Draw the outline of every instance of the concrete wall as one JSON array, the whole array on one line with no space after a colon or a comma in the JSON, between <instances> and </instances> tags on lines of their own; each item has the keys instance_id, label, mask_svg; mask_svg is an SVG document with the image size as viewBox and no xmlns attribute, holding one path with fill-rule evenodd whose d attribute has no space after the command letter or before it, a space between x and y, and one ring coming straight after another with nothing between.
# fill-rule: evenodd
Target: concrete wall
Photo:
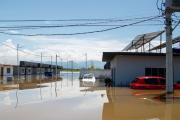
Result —
<instances>
[{"instance_id":1,"label":"concrete wall","mask_svg":"<svg viewBox=\"0 0 180 120\"><path fill-rule=\"evenodd\" d=\"M3 67L1 65L0 68L0 76L4 76L2 74L2 71Z\"/></svg>"},{"instance_id":2,"label":"concrete wall","mask_svg":"<svg viewBox=\"0 0 180 120\"><path fill-rule=\"evenodd\" d=\"M27 75L31 75L32 73L32 69L34 69L30 67L26 67L26 73Z\"/></svg>"},{"instance_id":3,"label":"concrete wall","mask_svg":"<svg viewBox=\"0 0 180 120\"><path fill-rule=\"evenodd\" d=\"M19 67L19 75L25 75L25 67ZM18 75L18 66L14 66L13 69L13 75Z\"/></svg>"},{"instance_id":4,"label":"concrete wall","mask_svg":"<svg viewBox=\"0 0 180 120\"><path fill-rule=\"evenodd\" d=\"M145 68L165 68L165 56L129 56L119 56L121 55L117 56L111 61L111 70L114 70L115 72L115 76L113 81L116 86L128 86L131 81L135 79L135 77L140 76L146 75L145 74ZM174 56L174 80L176 81L180 81L180 57L176 56L175 58Z\"/></svg>"},{"instance_id":5,"label":"concrete wall","mask_svg":"<svg viewBox=\"0 0 180 120\"><path fill-rule=\"evenodd\" d=\"M3 66L3 76L13 76L13 66ZM10 73L7 72L7 69L10 69Z\"/></svg>"}]
</instances>

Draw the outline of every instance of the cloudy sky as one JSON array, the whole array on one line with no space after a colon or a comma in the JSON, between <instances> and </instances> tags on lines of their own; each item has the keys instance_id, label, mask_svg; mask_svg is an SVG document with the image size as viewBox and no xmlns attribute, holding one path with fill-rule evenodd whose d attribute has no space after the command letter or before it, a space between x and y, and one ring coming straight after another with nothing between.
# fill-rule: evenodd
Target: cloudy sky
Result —
<instances>
[{"instance_id":1,"label":"cloudy sky","mask_svg":"<svg viewBox=\"0 0 180 120\"><path fill-rule=\"evenodd\" d=\"M81 19L126 19L133 18L154 16L159 15L156 5L156 0L138 0L138 2L133 0L84 0L41 0L0 0L0 58L0 62L6 64L16 64L16 47L18 43L20 46L20 60L36 61L40 61L40 55L42 51L43 57L43 61L50 61L50 56L53 56L53 61L55 58L55 54L58 54L63 60L67 59L71 60L80 61L85 59L85 52L88 56L88 59L93 60L102 60L102 51L120 51L135 37L140 34L162 30L164 30L163 19L149 22L146 22L142 24L129 27L120 28L115 30L98 33L83 35L73 35L65 36L61 35L57 36L32 36L12 35L8 35L1 32L13 34L68 34L80 32L86 32L112 28L108 26L97 26L66 27L54 28L18 29L2 28L4 27L27 26L46 26L57 25L86 24L96 24L100 21L52 21L49 20L58 20ZM129 24L137 21L119 21L115 23L111 21L108 25L112 24L119 25L124 25ZM27 22L15 22L1 21L3 20L43 20L45 21ZM176 37L177 36L178 28L175 32Z\"/></svg>"}]
</instances>

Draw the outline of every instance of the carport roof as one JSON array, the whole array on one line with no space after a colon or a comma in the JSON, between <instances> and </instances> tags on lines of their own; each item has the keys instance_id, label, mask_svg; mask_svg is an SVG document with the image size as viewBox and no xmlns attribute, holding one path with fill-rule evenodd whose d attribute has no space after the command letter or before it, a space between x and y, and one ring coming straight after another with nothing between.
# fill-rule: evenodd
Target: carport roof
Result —
<instances>
[{"instance_id":1,"label":"carport roof","mask_svg":"<svg viewBox=\"0 0 180 120\"><path fill-rule=\"evenodd\" d=\"M167 54L163 53L156 53L142 52L103 52L103 56L102 61L106 62L110 62L115 56L119 55L124 56L122 55L131 56L164 56ZM173 55L180 56L180 54L176 53L177 54L173 53L175 54Z\"/></svg>"},{"instance_id":2,"label":"carport roof","mask_svg":"<svg viewBox=\"0 0 180 120\"><path fill-rule=\"evenodd\" d=\"M151 41L157 37L164 33L164 31L157 31L159 32L154 32L143 34L136 36L132 42L125 47L122 51L126 51L134 49L138 49L139 48L145 44Z\"/></svg>"}]
</instances>

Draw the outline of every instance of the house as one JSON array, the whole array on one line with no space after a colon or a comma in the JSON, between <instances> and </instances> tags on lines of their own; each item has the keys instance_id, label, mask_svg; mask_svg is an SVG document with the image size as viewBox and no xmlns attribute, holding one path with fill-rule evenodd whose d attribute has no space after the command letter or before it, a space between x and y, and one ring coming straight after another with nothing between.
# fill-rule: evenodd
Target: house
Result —
<instances>
[{"instance_id":1,"label":"house","mask_svg":"<svg viewBox=\"0 0 180 120\"><path fill-rule=\"evenodd\" d=\"M0 64L0 76L17 76L19 72L19 75L40 75L40 74L44 75L46 71L47 72L53 72L51 73L56 74L56 66L57 68L57 74L59 74L61 69L62 69L62 66L59 66L47 64L37 63L25 61L20 61L20 65L19 66L15 65L8 65Z\"/></svg>"},{"instance_id":2,"label":"house","mask_svg":"<svg viewBox=\"0 0 180 120\"><path fill-rule=\"evenodd\" d=\"M110 68L112 75L112 77L113 85L118 86L127 86L138 76L161 76L165 77L166 73L166 54L164 53L159 53L141 52L104 52L103 55L103 61L106 62L110 62ZM180 81L180 75L179 77L180 71L180 54L176 53L178 54L174 54L173 62L174 76L174 80L175 82Z\"/></svg>"},{"instance_id":3,"label":"house","mask_svg":"<svg viewBox=\"0 0 180 120\"><path fill-rule=\"evenodd\" d=\"M18 75L18 68L19 70L19 75L25 75L25 67L19 67L21 66L17 67L19 66L13 66L13 75L16 76Z\"/></svg>"},{"instance_id":4,"label":"house","mask_svg":"<svg viewBox=\"0 0 180 120\"><path fill-rule=\"evenodd\" d=\"M0 75L3 76L13 76L13 66L15 65L10 65L0 64Z\"/></svg>"}]
</instances>

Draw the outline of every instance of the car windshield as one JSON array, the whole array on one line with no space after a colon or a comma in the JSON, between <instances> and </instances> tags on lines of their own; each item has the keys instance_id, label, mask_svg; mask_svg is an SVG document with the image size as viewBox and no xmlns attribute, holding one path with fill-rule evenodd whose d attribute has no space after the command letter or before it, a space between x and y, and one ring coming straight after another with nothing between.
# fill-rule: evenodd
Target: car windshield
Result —
<instances>
[{"instance_id":1,"label":"car windshield","mask_svg":"<svg viewBox=\"0 0 180 120\"><path fill-rule=\"evenodd\" d=\"M132 83L136 83L138 79L139 78L137 78L133 80Z\"/></svg>"},{"instance_id":2,"label":"car windshield","mask_svg":"<svg viewBox=\"0 0 180 120\"><path fill-rule=\"evenodd\" d=\"M93 78L93 75L91 74L86 74L86 76L85 74L83 78L85 79L89 79Z\"/></svg>"}]
</instances>

